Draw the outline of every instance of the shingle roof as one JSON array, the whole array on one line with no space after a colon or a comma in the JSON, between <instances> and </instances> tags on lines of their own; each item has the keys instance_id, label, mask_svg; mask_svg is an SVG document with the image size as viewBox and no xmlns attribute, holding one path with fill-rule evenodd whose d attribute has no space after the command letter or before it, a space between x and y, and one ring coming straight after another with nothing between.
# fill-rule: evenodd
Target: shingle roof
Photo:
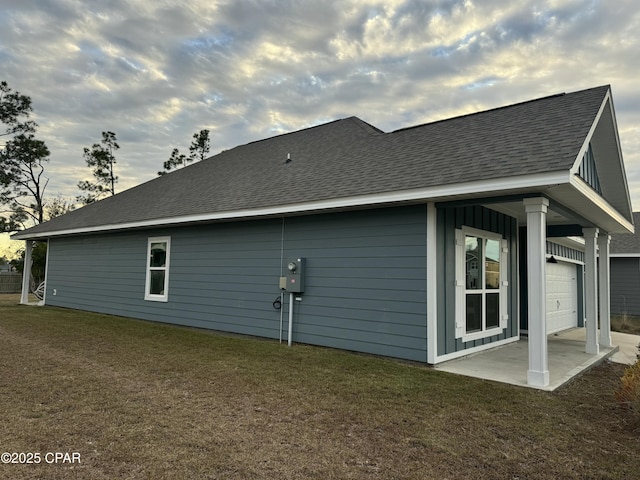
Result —
<instances>
[{"instance_id":1,"label":"shingle roof","mask_svg":"<svg viewBox=\"0 0 640 480\"><path fill-rule=\"evenodd\" d=\"M572 167L608 91L608 85L568 94L562 94L450 119L385 133L355 117L348 118L236 147L190 166L160 177L28 230L32 234L157 220L176 217L282 206L364 195L379 194L480 180L568 170ZM291 163L285 162L290 153Z\"/></svg>"},{"instance_id":2,"label":"shingle roof","mask_svg":"<svg viewBox=\"0 0 640 480\"><path fill-rule=\"evenodd\" d=\"M640 254L640 229L637 229L634 234L614 234L611 236L610 251L611 254ZM634 225L640 225L640 212L633 212Z\"/></svg>"}]
</instances>

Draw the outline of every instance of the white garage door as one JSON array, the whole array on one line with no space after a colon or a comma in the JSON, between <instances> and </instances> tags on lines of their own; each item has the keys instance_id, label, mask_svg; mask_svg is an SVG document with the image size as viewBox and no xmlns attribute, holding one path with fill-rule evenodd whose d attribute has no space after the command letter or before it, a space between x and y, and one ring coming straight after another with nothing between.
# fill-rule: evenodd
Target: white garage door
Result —
<instances>
[{"instance_id":1,"label":"white garage door","mask_svg":"<svg viewBox=\"0 0 640 480\"><path fill-rule=\"evenodd\" d=\"M558 262L558 263L546 263L546 283L547 305L547 333L551 333L577 326L577 291L576 266L573 264Z\"/></svg>"}]
</instances>

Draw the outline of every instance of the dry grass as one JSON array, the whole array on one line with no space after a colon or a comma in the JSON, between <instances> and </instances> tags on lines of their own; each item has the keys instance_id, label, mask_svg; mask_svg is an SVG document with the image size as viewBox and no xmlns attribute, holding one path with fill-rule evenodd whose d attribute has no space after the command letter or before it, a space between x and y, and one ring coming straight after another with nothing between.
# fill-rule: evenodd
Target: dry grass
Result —
<instances>
[{"instance_id":1,"label":"dry grass","mask_svg":"<svg viewBox=\"0 0 640 480\"><path fill-rule=\"evenodd\" d=\"M402 362L301 345L288 348L275 342L218 335L212 333L71 310L17 306L14 298L0 298L0 415L0 450L12 452L80 452L81 465L0 465L0 478L95 479L461 479L469 478L542 479L635 478L640 470L640 433L612 397L623 368L605 364L553 394L457 376Z\"/></svg>"},{"instance_id":2,"label":"dry grass","mask_svg":"<svg viewBox=\"0 0 640 480\"><path fill-rule=\"evenodd\" d=\"M620 315L611 315L611 327L613 331L638 335L640 335L640 316L629 315L627 314Z\"/></svg>"}]
</instances>

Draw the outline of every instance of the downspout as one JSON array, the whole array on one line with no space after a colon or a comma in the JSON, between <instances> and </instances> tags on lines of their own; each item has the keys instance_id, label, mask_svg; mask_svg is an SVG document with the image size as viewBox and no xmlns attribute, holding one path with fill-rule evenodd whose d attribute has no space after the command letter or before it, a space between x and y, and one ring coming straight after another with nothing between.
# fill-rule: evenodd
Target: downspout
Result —
<instances>
[{"instance_id":1,"label":"downspout","mask_svg":"<svg viewBox=\"0 0 640 480\"><path fill-rule=\"evenodd\" d=\"M285 221L285 217L282 217L281 242L280 277L283 277L284 271L283 272L284 266L283 264L284 260L284 241ZM280 297L280 306L281 304L280 312L279 335L279 343L282 343L283 316L283 310L282 306L284 301L284 290L281 290Z\"/></svg>"},{"instance_id":2,"label":"downspout","mask_svg":"<svg viewBox=\"0 0 640 480\"><path fill-rule=\"evenodd\" d=\"M289 313L288 334L288 346L292 346L292 336L293 314L293 304L294 294L290 292L289 297Z\"/></svg>"},{"instance_id":3,"label":"downspout","mask_svg":"<svg viewBox=\"0 0 640 480\"><path fill-rule=\"evenodd\" d=\"M280 306L281 304L280 310L279 331L279 343L282 343L282 338L283 318L283 309L282 307L284 294L285 293L281 292L280 297Z\"/></svg>"}]
</instances>

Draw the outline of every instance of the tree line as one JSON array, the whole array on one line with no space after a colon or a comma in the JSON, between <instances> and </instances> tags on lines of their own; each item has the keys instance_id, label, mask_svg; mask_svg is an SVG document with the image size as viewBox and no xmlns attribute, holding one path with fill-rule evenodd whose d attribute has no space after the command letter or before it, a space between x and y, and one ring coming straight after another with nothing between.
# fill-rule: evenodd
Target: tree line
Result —
<instances>
[{"instance_id":1,"label":"tree line","mask_svg":"<svg viewBox=\"0 0 640 480\"><path fill-rule=\"evenodd\" d=\"M81 180L77 186L81 193L74 200L60 196L44 198L49 180L45 174L45 168L50 159L50 152L44 141L36 138L38 124L30 118L33 111L31 98L11 89L6 81L1 81L0 89L0 233L17 231L63 214L76 208L77 204L86 205L115 194L118 177L115 172L116 152L120 149L115 132L103 130L101 142L83 149L83 157L92 174L92 180ZM177 147L173 149L168 160L163 163L163 170L157 173L162 175L205 159L210 150L209 130L203 129L193 135L188 154L182 154Z\"/></svg>"}]
</instances>

